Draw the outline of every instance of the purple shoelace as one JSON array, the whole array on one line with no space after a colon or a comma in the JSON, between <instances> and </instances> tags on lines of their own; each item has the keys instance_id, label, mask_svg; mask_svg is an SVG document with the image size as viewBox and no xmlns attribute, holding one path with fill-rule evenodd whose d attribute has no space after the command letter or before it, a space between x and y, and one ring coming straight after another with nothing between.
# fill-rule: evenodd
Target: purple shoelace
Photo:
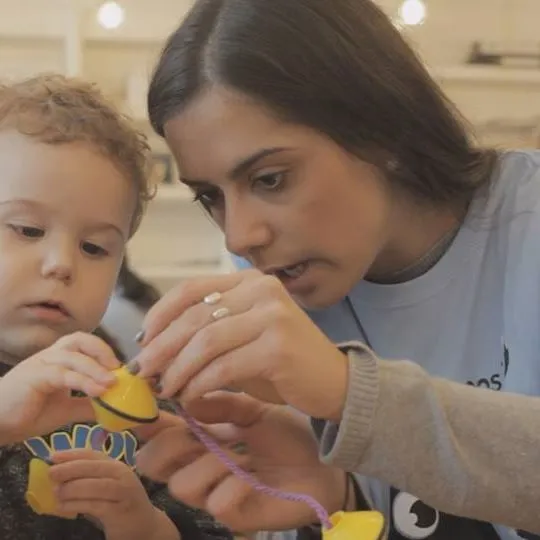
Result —
<instances>
[{"instance_id":1,"label":"purple shoelace","mask_svg":"<svg viewBox=\"0 0 540 540\"><path fill-rule=\"evenodd\" d=\"M294 502L301 502L307 505L313 509L322 525L326 529L331 529L333 525L330 520L328 512L319 502L309 495L285 491L270 487L262 483L253 475L244 470L231 460L214 439L207 434L204 430L180 405L173 403L176 413L184 419L190 429L203 445L211 452L217 456L232 473L246 482L255 490L273 497Z\"/></svg>"}]
</instances>

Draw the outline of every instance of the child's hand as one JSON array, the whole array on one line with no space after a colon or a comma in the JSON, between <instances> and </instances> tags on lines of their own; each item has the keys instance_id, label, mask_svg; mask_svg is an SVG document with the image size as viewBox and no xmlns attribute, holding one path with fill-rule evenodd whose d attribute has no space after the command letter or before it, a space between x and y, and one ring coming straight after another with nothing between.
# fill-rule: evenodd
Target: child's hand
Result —
<instances>
[{"instance_id":1,"label":"child's hand","mask_svg":"<svg viewBox=\"0 0 540 540\"><path fill-rule=\"evenodd\" d=\"M155 537L166 540L170 537L165 530L161 532L160 512L153 506L138 476L124 463L110 458L103 453L91 450L75 450L56 453L52 458L54 463L50 470L50 478L57 486L57 496L62 512L82 514L92 517L100 523L108 540L150 540Z\"/></svg>"},{"instance_id":2,"label":"child's hand","mask_svg":"<svg viewBox=\"0 0 540 540\"><path fill-rule=\"evenodd\" d=\"M86 421L94 419L94 414L89 398L71 397L71 390L81 391L91 397L98 396L114 383L114 376L110 371L120 365L110 346L95 336L83 333L76 333L60 339L52 346L34 355L11 369L0 381L0 446L25 440L28 436L46 434L63 425L79 421Z\"/></svg>"}]
</instances>

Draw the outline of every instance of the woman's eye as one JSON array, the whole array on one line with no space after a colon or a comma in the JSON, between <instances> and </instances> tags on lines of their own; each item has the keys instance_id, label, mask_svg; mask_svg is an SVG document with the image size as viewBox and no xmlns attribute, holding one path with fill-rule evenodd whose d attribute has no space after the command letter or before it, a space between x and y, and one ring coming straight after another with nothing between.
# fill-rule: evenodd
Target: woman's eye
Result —
<instances>
[{"instance_id":1,"label":"woman's eye","mask_svg":"<svg viewBox=\"0 0 540 540\"><path fill-rule=\"evenodd\" d=\"M218 190L205 190L203 191L196 191L193 198L195 202L200 202L206 209L211 208L217 206L221 202L222 198L221 192Z\"/></svg>"},{"instance_id":2,"label":"woman's eye","mask_svg":"<svg viewBox=\"0 0 540 540\"><path fill-rule=\"evenodd\" d=\"M254 178L254 184L258 185L264 189L271 190L276 190L282 187L285 179L286 173L282 171L260 175Z\"/></svg>"},{"instance_id":3,"label":"woman's eye","mask_svg":"<svg viewBox=\"0 0 540 540\"><path fill-rule=\"evenodd\" d=\"M87 254L96 257L108 256L109 252L107 250L96 244L89 242L82 242L82 250Z\"/></svg>"},{"instance_id":4,"label":"woman's eye","mask_svg":"<svg viewBox=\"0 0 540 540\"><path fill-rule=\"evenodd\" d=\"M19 235L28 238L42 238L45 234L45 230L35 227L31 226L11 224L9 227Z\"/></svg>"}]
</instances>

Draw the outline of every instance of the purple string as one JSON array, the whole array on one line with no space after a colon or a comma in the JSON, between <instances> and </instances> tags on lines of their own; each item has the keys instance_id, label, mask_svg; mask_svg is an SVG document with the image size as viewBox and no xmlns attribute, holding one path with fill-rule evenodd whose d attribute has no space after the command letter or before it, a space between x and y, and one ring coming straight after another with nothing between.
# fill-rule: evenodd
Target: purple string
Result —
<instances>
[{"instance_id":1,"label":"purple string","mask_svg":"<svg viewBox=\"0 0 540 540\"><path fill-rule=\"evenodd\" d=\"M205 432L203 428L177 403L172 403L178 415L182 417L186 422L188 426L200 441L208 450L217 456L232 473L246 482L254 489L267 495L286 500L296 502L303 502L313 509L324 528L329 530L333 527L326 509L316 500L312 497L308 495L284 491L273 488L262 483L254 476L241 468L232 460L227 455L221 448L217 442Z\"/></svg>"}]
</instances>

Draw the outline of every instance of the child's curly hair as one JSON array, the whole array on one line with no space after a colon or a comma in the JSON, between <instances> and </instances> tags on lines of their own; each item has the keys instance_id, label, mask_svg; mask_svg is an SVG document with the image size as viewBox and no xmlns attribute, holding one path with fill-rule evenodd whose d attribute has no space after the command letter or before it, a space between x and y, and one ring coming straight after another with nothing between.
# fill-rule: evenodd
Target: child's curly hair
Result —
<instances>
[{"instance_id":1,"label":"child's curly hair","mask_svg":"<svg viewBox=\"0 0 540 540\"><path fill-rule=\"evenodd\" d=\"M148 180L148 168L149 148L146 137L134 127L128 117L121 114L94 85L75 78L69 78L54 74L44 74L13 83L0 85L0 130L14 129L22 134L48 144L61 144L81 141L90 143L116 164L133 182L137 190L137 205L132 222L132 234L137 230L147 203L152 197L153 193Z\"/></svg>"}]
</instances>

